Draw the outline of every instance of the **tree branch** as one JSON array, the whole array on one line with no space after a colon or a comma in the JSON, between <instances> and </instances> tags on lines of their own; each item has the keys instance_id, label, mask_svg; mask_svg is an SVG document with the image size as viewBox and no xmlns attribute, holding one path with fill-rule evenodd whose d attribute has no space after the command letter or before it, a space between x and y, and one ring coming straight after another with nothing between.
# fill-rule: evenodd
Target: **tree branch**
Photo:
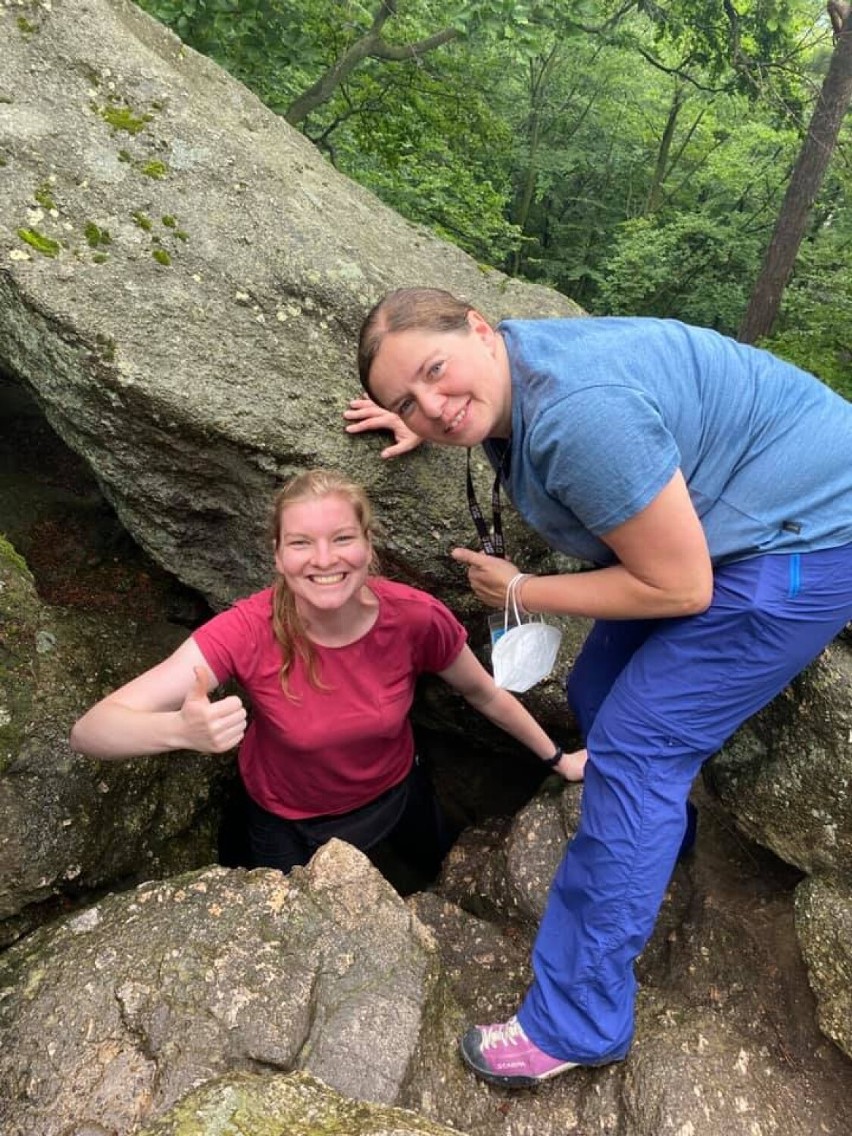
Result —
<instances>
[{"instance_id":1,"label":"tree branch","mask_svg":"<svg viewBox=\"0 0 852 1136\"><path fill-rule=\"evenodd\" d=\"M324 104L365 58L405 62L419 57L459 37L460 33L456 29L448 28L419 41L405 45L390 44L382 38L381 33L386 21L396 14L396 0L380 0L369 31L351 45L325 73L291 103L283 117L291 126L296 126L318 107Z\"/></svg>"},{"instance_id":2,"label":"tree branch","mask_svg":"<svg viewBox=\"0 0 852 1136\"><path fill-rule=\"evenodd\" d=\"M403 45L394 45L381 40L369 54L373 58L394 61L406 61L413 58L417 58L447 43L459 38L460 34L456 29L445 29L423 40L414 43Z\"/></svg>"}]
</instances>

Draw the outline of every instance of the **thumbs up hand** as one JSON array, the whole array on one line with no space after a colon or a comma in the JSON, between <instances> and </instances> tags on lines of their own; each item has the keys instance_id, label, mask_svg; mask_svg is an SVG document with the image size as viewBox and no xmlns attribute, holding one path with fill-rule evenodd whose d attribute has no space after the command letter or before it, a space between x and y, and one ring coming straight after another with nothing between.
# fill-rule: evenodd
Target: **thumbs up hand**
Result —
<instances>
[{"instance_id":1,"label":"thumbs up hand","mask_svg":"<svg viewBox=\"0 0 852 1136\"><path fill-rule=\"evenodd\" d=\"M245 733L247 716L245 708L240 698L233 695L217 701L211 701L207 693L215 684L215 678L206 666L195 666L194 670L195 680L187 692L180 710L184 747L206 753L222 753L234 748L242 739Z\"/></svg>"}]
</instances>

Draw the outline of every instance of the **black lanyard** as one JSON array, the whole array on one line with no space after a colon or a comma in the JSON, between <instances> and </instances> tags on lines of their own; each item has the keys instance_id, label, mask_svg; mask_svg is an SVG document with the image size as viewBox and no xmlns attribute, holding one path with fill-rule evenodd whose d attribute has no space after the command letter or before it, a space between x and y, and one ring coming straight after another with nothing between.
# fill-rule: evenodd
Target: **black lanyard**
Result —
<instances>
[{"instance_id":1,"label":"black lanyard","mask_svg":"<svg viewBox=\"0 0 852 1136\"><path fill-rule=\"evenodd\" d=\"M504 464L511 447L507 446L501 458L496 474L491 493L493 524L490 532L475 494L471 471L471 449L467 449L467 491L469 510L481 542L483 550L487 555L504 558L505 550L502 525L502 512L500 498L500 486Z\"/></svg>"}]
</instances>

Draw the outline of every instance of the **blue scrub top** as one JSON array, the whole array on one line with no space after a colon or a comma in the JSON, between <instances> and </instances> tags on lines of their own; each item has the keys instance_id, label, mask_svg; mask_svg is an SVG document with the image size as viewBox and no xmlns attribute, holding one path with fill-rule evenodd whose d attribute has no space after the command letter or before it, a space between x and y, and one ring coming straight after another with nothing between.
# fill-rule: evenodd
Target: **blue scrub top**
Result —
<instances>
[{"instance_id":1,"label":"blue scrub top","mask_svg":"<svg viewBox=\"0 0 852 1136\"><path fill-rule=\"evenodd\" d=\"M643 318L584 317L503 322L498 326L509 355L513 395L511 450L504 484L519 513L556 550L600 565L613 562L613 554L599 538L648 506L680 467L715 563L775 552L806 551L839 546L852 541L852 405L812 376L762 350L744 345L715 332L674 321ZM500 443L489 439L484 448L496 469L500 461Z\"/></svg>"}]
</instances>

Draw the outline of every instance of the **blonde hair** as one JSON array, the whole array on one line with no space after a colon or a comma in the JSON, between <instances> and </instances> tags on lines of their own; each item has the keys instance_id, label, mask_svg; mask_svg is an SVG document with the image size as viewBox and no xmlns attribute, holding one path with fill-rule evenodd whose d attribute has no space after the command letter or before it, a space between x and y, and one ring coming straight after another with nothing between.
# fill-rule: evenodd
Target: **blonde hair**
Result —
<instances>
[{"instance_id":1,"label":"blonde hair","mask_svg":"<svg viewBox=\"0 0 852 1136\"><path fill-rule=\"evenodd\" d=\"M468 314L475 309L446 290L431 288L403 288L388 293L369 311L361 327L358 348L358 366L360 380L365 391L376 401L370 387L370 373L377 353L386 334L410 330L433 331L437 332L470 331Z\"/></svg>"},{"instance_id":2,"label":"blonde hair","mask_svg":"<svg viewBox=\"0 0 852 1136\"><path fill-rule=\"evenodd\" d=\"M341 497L351 505L361 532L371 543L375 528L372 508L364 487L340 474L325 469L312 469L299 474L290 479L274 496L272 510L272 528L273 546L277 551L282 535L284 510L289 506L310 501L318 501L332 495ZM295 698L289 688L288 677L297 658L301 658L306 667L309 681L318 689L325 689L319 676L317 654L307 635L292 592L283 576L279 572L273 585L272 608L273 633L281 648L282 664L279 674L282 690L287 698ZM378 572L378 563L374 553L368 569L372 573Z\"/></svg>"}]
</instances>

